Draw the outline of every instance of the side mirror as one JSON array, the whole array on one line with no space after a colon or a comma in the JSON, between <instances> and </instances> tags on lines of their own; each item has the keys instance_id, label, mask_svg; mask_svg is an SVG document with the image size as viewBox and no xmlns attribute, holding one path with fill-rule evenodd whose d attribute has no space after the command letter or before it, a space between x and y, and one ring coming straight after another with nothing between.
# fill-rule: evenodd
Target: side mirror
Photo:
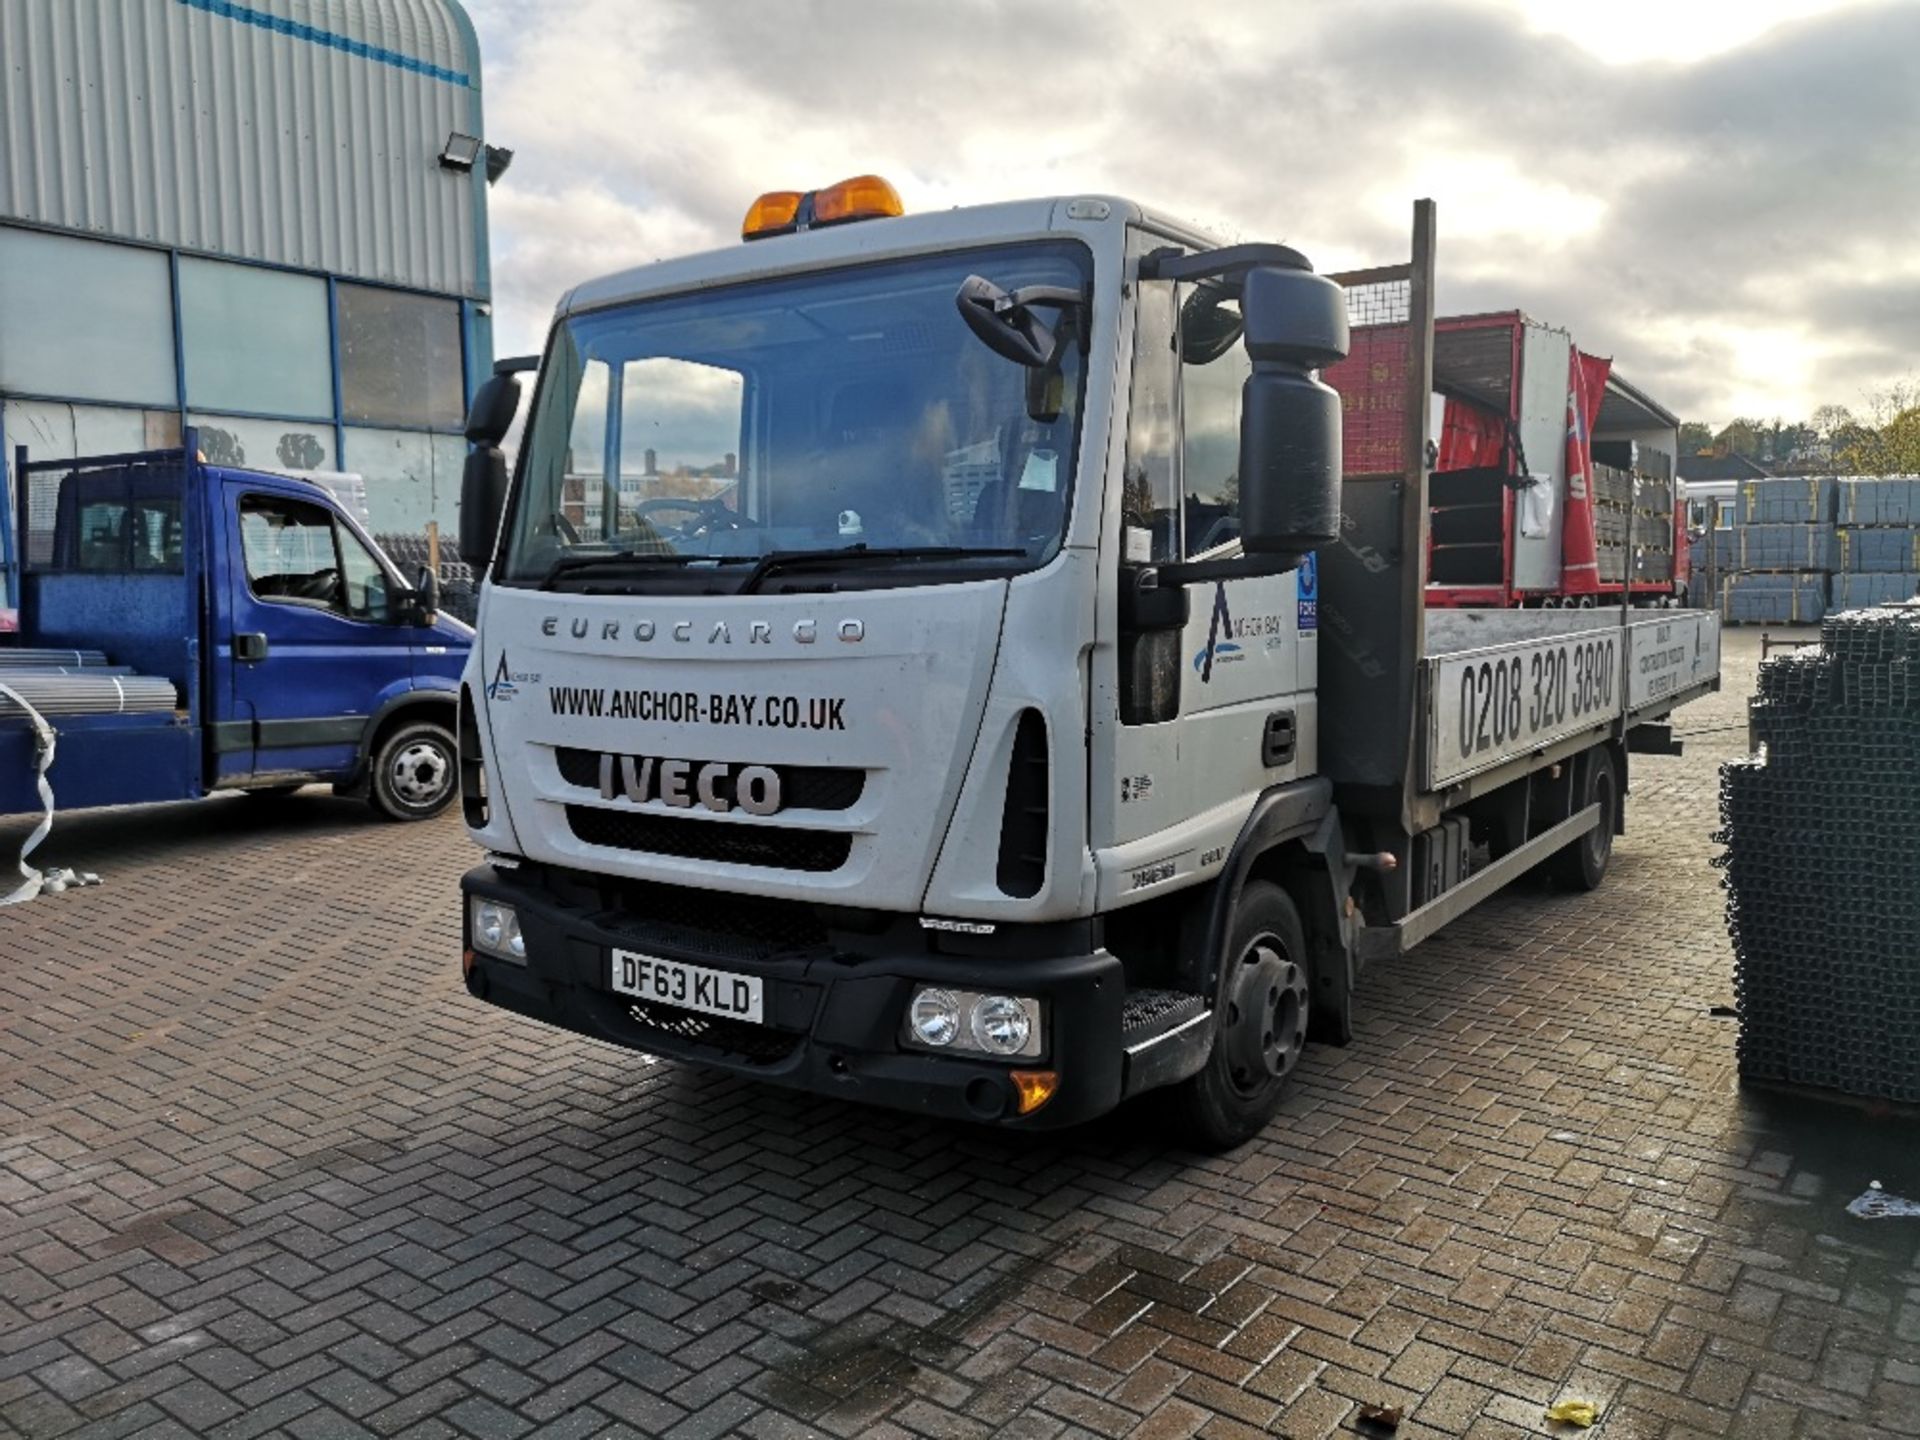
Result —
<instances>
[{"instance_id":1,"label":"side mirror","mask_svg":"<svg viewBox=\"0 0 1920 1440\"><path fill-rule=\"evenodd\" d=\"M510 429L517 414L522 385L515 372L492 374L475 392L465 421L465 436L472 444L497 447Z\"/></svg>"},{"instance_id":2,"label":"side mirror","mask_svg":"<svg viewBox=\"0 0 1920 1440\"><path fill-rule=\"evenodd\" d=\"M1045 306L1071 313L1083 304L1083 296L1076 290L1052 286L1032 286L1010 293L979 275L968 275L955 295L955 306L973 334L997 354L1028 369L1044 369L1053 363L1062 342L1059 334L1034 313L1034 307Z\"/></svg>"},{"instance_id":3,"label":"side mirror","mask_svg":"<svg viewBox=\"0 0 1920 1440\"><path fill-rule=\"evenodd\" d=\"M463 469L459 519L458 554L473 569L476 581L490 563L504 508L507 488L507 471L504 455L496 444L477 444L468 452Z\"/></svg>"},{"instance_id":4,"label":"side mirror","mask_svg":"<svg viewBox=\"0 0 1920 1440\"><path fill-rule=\"evenodd\" d=\"M1304 269L1258 266L1247 272L1241 299L1245 344L1253 369L1243 389L1239 462L1242 544L1246 554L1285 557L1295 561L1339 536L1342 463L1342 414L1339 396L1317 378L1316 370L1347 356L1349 335L1344 292L1336 283Z\"/></svg>"},{"instance_id":5,"label":"side mirror","mask_svg":"<svg viewBox=\"0 0 1920 1440\"><path fill-rule=\"evenodd\" d=\"M416 623L429 626L440 609L440 584L437 572L430 567L422 565L416 582L414 598Z\"/></svg>"}]
</instances>

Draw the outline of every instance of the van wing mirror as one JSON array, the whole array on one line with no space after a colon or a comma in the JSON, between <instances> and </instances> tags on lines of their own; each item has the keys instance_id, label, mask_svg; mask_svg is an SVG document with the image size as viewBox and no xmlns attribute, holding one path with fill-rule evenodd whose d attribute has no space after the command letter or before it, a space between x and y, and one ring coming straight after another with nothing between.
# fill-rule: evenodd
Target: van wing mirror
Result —
<instances>
[{"instance_id":1,"label":"van wing mirror","mask_svg":"<svg viewBox=\"0 0 1920 1440\"><path fill-rule=\"evenodd\" d=\"M417 620L421 624L431 624L440 609L440 585L438 573L430 566L422 565L416 581L414 598Z\"/></svg>"}]
</instances>

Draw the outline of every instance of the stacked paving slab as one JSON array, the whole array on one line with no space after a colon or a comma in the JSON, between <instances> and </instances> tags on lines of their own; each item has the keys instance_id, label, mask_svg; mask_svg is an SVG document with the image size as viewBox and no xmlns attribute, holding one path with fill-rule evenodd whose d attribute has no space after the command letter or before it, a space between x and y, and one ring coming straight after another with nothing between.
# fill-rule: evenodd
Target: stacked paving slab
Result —
<instances>
[{"instance_id":1,"label":"stacked paving slab","mask_svg":"<svg viewBox=\"0 0 1920 1440\"><path fill-rule=\"evenodd\" d=\"M1728 537L1715 553L1716 561L1725 558L1720 596L1722 618L1730 623L1816 623L1826 614L1830 575L1840 567L1835 521L1837 484L1833 477L1779 477L1742 482L1732 530L1715 534Z\"/></svg>"},{"instance_id":2,"label":"stacked paving slab","mask_svg":"<svg viewBox=\"0 0 1920 1440\"><path fill-rule=\"evenodd\" d=\"M1908 600L1920 589L1920 476L1879 477L1774 477L1743 482L1737 498L1733 528L1714 531L1707 545L1696 547L1691 564L1696 591L1705 593L1709 575L1717 581L1720 613L1726 623L1816 624L1828 612Z\"/></svg>"},{"instance_id":3,"label":"stacked paving slab","mask_svg":"<svg viewBox=\"0 0 1920 1440\"><path fill-rule=\"evenodd\" d=\"M1900 476L1841 479L1836 489L1838 563L1830 584L1830 607L1839 610L1911 599L1920 587L1920 477Z\"/></svg>"},{"instance_id":4,"label":"stacked paving slab","mask_svg":"<svg viewBox=\"0 0 1920 1440\"><path fill-rule=\"evenodd\" d=\"M1721 780L1722 857L1740 1017L1738 1061L1743 1078L1920 1104L1920 607L1902 606L1832 614L1824 620L1819 651L1776 656L1763 663L1752 717L1758 757L1724 765Z\"/></svg>"}]
</instances>

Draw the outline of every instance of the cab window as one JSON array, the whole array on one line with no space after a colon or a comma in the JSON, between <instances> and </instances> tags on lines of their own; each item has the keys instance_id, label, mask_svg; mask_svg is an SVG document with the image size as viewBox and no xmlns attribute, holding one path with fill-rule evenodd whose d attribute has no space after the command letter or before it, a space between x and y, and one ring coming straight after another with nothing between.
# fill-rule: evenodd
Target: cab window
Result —
<instances>
[{"instance_id":1,"label":"cab window","mask_svg":"<svg viewBox=\"0 0 1920 1440\"><path fill-rule=\"evenodd\" d=\"M1240 340L1241 327L1237 304L1206 282L1180 286L1181 486L1184 517L1184 555L1191 557L1219 550L1240 538L1239 428L1243 387L1251 372L1251 362Z\"/></svg>"},{"instance_id":2,"label":"cab window","mask_svg":"<svg viewBox=\"0 0 1920 1440\"><path fill-rule=\"evenodd\" d=\"M351 618L384 623L390 616L390 584L385 570L364 543L323 506L276 496L247 496L240 503L240 528L249 586L255 597L263 601L296 604L327 610Z\"/></svg>"}]
</instances>

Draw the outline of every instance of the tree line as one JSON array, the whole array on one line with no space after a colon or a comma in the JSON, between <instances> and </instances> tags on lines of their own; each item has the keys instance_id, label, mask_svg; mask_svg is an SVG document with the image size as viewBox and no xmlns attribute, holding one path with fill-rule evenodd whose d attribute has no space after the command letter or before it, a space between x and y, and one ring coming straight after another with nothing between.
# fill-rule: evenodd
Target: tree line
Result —
<instances>
[{"instance_id":1,"label":"tree line","mask_svg":"<svg viewBox=\"0 0 1920 1440\"><path fill-rule=\"evenodd\" d=\"M1859 412L1838 404L1821 405L1804 421L1739 417L1718 428L1697 420L1680 426L1679 447L1683 455L1732 455L1750 459L1779 473L1920 474L1920 383L1910 379L1867 394Z\"/></svg>"}]
</instances>

